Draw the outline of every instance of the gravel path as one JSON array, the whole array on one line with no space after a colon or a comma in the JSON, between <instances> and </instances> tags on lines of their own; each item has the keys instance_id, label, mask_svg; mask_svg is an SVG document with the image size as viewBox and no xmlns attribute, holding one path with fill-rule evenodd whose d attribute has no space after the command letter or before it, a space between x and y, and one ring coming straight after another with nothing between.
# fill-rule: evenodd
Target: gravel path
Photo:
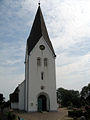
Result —
<instances>
[{"instance_id":1,"label":"gravel path","mask_svg":"<svg viewBox=\"0 0 90 120\"><path fill-rule=\"evenodd\" d=\"M24 120L65 120L65 116L66 117L68 113L66 109L61 108L57 111L59 112L48 112L38 113L40 112L32 113L15 113L22 118L24 118Z\"/></svg>"}]
</instances>

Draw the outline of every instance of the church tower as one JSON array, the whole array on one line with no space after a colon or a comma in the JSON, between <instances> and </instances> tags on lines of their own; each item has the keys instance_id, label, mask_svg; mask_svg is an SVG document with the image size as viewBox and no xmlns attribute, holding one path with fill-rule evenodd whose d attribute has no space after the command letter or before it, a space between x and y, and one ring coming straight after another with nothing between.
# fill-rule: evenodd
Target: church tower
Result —
<instances>
[{"instance_id":1,"label":"church tower","mask_svg":"<svg viewBox=\"0 0 90 120\"><path fill-rule=\"evenodd\" d=\"M56 84L55 65L55 60L56 56L52 45L50 40L48 34L43 17L41 10L40 5L39 5L31 30L30 34L27 40L26 48L25 63L25 80L20 84L18 86L12 94L10 94L11 108L15 109L24 110L28 112L43 111L57 111L57 107L56 92Z\"/></svg>"},{"instance_id":2,"label":"church tower","mask_svg":"<svg viewBox=\"0 0 90 120\"><path fill-rule=\"evenodd\" d=\"M56 84L55 67L55 58L56 56L53 47L49 38L48 34L43 17L41 10L40 5L39 5L34 21L33 25L32 26L30 34L27 40L26 50L25 63L25 110L29 112L40 111L57 111L56 93Z\"/></svg>"}]
</instances>

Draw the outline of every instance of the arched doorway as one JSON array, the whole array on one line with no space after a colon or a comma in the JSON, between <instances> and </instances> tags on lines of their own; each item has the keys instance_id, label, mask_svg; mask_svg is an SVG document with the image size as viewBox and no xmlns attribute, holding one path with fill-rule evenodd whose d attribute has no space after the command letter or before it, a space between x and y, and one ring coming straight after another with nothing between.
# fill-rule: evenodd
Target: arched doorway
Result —
<instances>
[{"instance_id":1,"label":"arched doorway","mask_svg":"<svg viewBox=\"0 0 90 120\"><path fill-rule=\"evenodd\" d=\"M38 111L47 111L47 99L45 95L40 95L38 98Z\"/></svg>"}]
</instances>

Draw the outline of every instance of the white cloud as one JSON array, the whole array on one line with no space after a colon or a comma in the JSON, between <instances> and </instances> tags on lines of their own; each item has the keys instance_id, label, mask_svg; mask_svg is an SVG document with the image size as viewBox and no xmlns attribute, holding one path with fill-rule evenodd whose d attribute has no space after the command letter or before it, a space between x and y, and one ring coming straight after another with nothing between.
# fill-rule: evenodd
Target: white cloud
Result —
<instances>
[{"instance_id":1,"label":"white cloud","mask_svg":"<svg viewBox=\"0 0 90 120\"><path fill-rule=\"evenodd\" d=\"M41 2L41 7L49 34L50 37L56 52L57 57L56 61L57 67L56 66L57 72L57 87L62 87L62 86L69 89L71 88L78 89L80 90L83 86L89 82L90 64L90 52L89 45L86 47L89 42L88 42L90 37L90 13L89 15L90 9L90 0L44 0L42 1ZM0 74L1 79L0 86L0 90L6 94L13 92L13 90L24 78L24 63L23 65L25 54L25 50L26 40L30 32L30 29L32 25L36 12L38 5L37 6L38 1L34 1L28 0L17 1L9 0L10 1L5 0L1 6L0 13L0 19L1 19L0 23L1 27L0 36L2 36L0 39L0 59L1 63ZM81 49L86 51L81 56ZM8 83L6 88L4 87L7 79ZM87 42L86 46L85 42L86 38L88 38L86 42ZM77 53L79 50L79 54L75 53L75 49ZM82 43L85 44L82 46L81 42Z\"/></svg>"},{"instance_id":2,"label":"white cloud","mask_svg":"<svg viewBox=\"0 0 90 120\"><path fill-rule=\"evenodd\" d=\"M90 32L89 33L90 29L90 17L89 13L90 9L90 1L82 0L84 1L79 0L81 1L75 0L68 0L70 1L64 0L63 2L57 0L55 1L51 1L49 4L49 8L51 9L47 12L48 8L47 10L45 9L46 10L45 13L47 18L46 20L49 32L50 32L50 35L53 41L53 43L55 46L56 47L63 46L61 47L66 48L73 44L74 44L79 41L83 41L79 38L86 36L89 36ZM51 3L53 3L55 7L56 4L56 8L52 6L51 8ZM52 33L55 34L55 38L52 38ZM48 18L49 17L51 18Z\"/></svg>"},{"instance_id":3,"label":"white cloud","mask_svg":"<svg viewBox=\"0 0 90 120\"><path fill-rule=\"evenodd\" d=\"M90 54L86 54L88 55L85 55L73 62L73 63L62 66L57 66L57 87L62 86L66 87L70 89L70 88L74 89L72 88L78 88L76 89L81 90L81 86L84 87L81 85L88 83L89 83L90 79L89 81L90 77L89 78L90 70Z\"/></svg>"},{"instance_id":4,"label":"white cloud","mask_svg":"<svg viewBox=\"0 0 90 120\"><path fill-rule=\"evenodd\" d=\"M17 69L15 68L9 68L3 69L2 67L2 72L0 68L0 93L3 93L7 101L8 98L9 100L9 94L13 92L18 85L19 84L26 78L24 76L26 75L22 74L17 75L19 74L16 75L15 73L13 74L12 75L11 71Z\"/></svg>"}]
</instances>

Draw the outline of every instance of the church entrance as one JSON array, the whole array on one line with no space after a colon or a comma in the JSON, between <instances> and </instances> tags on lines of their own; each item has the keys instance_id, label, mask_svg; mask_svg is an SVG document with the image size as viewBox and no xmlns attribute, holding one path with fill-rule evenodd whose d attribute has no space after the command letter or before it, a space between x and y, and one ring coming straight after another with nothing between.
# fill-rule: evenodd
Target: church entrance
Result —
<instances>
[{"instance_id":1,"label":"church entrance","mask_svg":"<svg viewBox=\"0 0 90 120\"><path fill-rule=\"evenodd\" d=\"M47 99L45 95L40 95L38 98L38 111L47 111Z\"/></svg>"}]
</instances>

